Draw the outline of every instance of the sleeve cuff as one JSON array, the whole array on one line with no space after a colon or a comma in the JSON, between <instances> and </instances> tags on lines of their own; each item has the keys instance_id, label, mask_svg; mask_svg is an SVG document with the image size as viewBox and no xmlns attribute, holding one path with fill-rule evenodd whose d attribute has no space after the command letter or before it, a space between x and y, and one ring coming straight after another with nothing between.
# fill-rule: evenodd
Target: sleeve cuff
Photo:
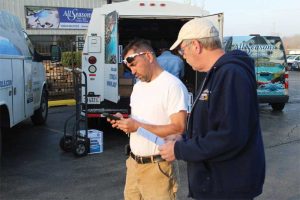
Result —
<instances>
[{"instance_id":1,"label":"sleeve cuff","mask_svg":"<svg viewBox=\"0 0 300 200\"><path fill-rule=\"evenodd\" d=\"M180 149L181 149L181 146L183 142L181 141L176 141L174 147L174 154L176 159L178 160L182 160L182 157Z\"/></svg>"}]
</instances>

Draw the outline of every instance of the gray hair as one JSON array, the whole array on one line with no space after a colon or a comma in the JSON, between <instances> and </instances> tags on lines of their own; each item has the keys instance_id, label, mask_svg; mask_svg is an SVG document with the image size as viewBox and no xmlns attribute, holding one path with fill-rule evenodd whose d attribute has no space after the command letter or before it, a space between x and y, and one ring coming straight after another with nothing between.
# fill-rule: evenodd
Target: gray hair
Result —
<instances>
[{"instance_id":1,"label":"gray hair","mask_svg":"<svg viewBox=\"0 0 300 200\"><path fill-rule=\"evenodd\" d=\"M208 38L195 39L197 40L202 44L205 49L213 50L216 49L222 48L222 44L220 39L217 35L216 37L206 37ZM191 38L190 40L186 40L186 41L191 42L192 40Z\"/></svg>"}]
</instances>

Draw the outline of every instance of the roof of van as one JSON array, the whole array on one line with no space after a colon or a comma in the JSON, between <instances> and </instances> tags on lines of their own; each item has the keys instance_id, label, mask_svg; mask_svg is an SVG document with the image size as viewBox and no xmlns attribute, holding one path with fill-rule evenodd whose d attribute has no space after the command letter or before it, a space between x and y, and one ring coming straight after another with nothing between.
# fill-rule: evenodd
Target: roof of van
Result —
<instances>
[{"instance_id":1,"label":"roof of van","mask_svg":"<svg viewBox=\"0 0 300 200\"><path fill-rule=\"evenodd\" d=\"M21 31L22 29L21 23L20 22L17 16L15 16L11 14L6 11L2 10L0 10L0 28L1 30L4 29L8 31L8 30L13 31L11 30Z\"/></svg>"},{"instance_id":2,"label":"roof of van","mask_svg":"<svg viewBox=\"0 0 300 200\"><path fill-rule=\"evenodd\" d=\"M184 16L188 17L199 16L204 16L209 14L209 12L204 10L198 6L193 6L186 4L167 1L142 0L137 0L133 1L129 1L123 2L118 3L106 4L99 8L94 8L94 12L105 14L115 11L117 11L120 16L167 16L180 17Z\"/></svg>"},{"instance_id":3,"label":"roof of van","mask_svg":"<svg viewBox=\"0 0 300 200\"><path fill-rule=\"evenodd\" d=\"M29 53L27 44L24 36L23 29L19 20L18 17L15 16L3 10L0 10L0 35L2 44L6 44L6 47L10 47L12 49L4 49L1 54L18 55L24 55L29 56Z\"/></svg>"}]
</instances>

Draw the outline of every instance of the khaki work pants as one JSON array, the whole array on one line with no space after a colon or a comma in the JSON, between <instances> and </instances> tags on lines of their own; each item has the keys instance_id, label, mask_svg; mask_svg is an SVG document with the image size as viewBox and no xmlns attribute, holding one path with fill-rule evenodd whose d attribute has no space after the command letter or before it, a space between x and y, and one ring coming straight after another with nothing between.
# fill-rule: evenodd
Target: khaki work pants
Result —
<instances>
[{"instance_id":1,"label":"khaki work pants","mask_svg":"<svg viewBox=\"0 0 300 200\"><path fill-rule=\"evenodd\" d=\"M174 169L173 165L169 162L165 162L142 164L138 164L133 158L129 157L126 161L127 172L124 192L124 196L125 200L176 200L176 194L178 187L176 180Z\"/></svg>"}]
</instances>

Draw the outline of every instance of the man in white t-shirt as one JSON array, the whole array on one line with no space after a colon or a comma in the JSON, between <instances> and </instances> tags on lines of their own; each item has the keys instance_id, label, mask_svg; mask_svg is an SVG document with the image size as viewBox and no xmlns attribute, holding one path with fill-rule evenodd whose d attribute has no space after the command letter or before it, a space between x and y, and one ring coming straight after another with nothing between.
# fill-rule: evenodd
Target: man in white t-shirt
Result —
<instances>
[{"instance_id":1,"label":"man in white t-shirt","mask_svg":"<svg viewBox=\"0 0 300 200\"><path fill-rule=\"evenodd\" d=\"M177 185L176 179L172 163L164 161L159 154L158 145L142 136L137 133L137 128L143 128L153 133L157 136L170 139L183 133L185 126L187 112L188 93L186 88L181 81L162 69L158 63L152 48L147 40L138 39L129 43L125 48L123 52L124 58L124 62L139 81L134 86L131 96L131 117L126 119L116 120L111 121L113 127L118 128L130 134L130 142L131 152L129 157L126 162L127 170L126 181L124 193L125 200L147 199L164 200L171 200L176 199Z\"/></svg>"}]
</instances>

